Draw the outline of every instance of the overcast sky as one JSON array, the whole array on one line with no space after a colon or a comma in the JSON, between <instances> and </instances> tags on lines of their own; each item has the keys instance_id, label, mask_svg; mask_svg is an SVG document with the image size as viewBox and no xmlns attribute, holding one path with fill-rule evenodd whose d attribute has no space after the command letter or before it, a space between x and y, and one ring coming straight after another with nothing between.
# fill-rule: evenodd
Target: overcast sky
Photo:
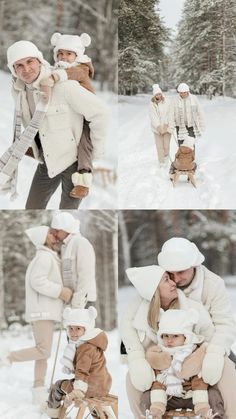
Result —
<instances>
[{"instance_id":1,"label":"overcast sky","mask_svg":"<svg viewBox=\"0 0 236 419\"><path fill-rule=\"evenodd\" d=\"M184 3L184 0L160 0L160 4L159 7L161 11L161 16L163 16L165 20L166 25L171 28L174 28L180 19L182 7Z\"/></svg>"}]
</instances>

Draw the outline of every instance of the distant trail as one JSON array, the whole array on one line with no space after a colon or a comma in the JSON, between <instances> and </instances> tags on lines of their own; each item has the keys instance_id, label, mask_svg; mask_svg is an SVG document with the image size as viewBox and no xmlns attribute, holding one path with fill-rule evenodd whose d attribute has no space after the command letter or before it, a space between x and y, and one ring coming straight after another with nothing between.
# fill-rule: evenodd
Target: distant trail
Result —
<instances>
[{"instance_id":1,"label":"distant trail","mask_svg":"<svg viewBox=\"0 0 236 419\"><path fill-rule=\"evenodd\" d=\"M196 144L197 167L196 176L197 188L195 188L182 176L174 188L170 181L168 173L169 167L165 169L158 167L157 155L153 135L151 131L148 113L148 104L151 96L142 95L130 98L124 98L120 105L119 126L119 208L167 209L189 209L194 208L205 209L224 208L222 197L224 193L225 172L230 162L235 166L236 149L235 144L232 155L225 155L222 151L223 142L219 133L220 127L216 127L216 122L219 123L219 117L223 119L222 108L227 113L227 102L210 102L204 99L202 101L206 115L208 131ZM177 148L176 142L172 136L170 151L171 160L173 159ZM233 137L230 133L231 138L224 135L224 142L233 143ZM233 183L231 176L227 181ZM232 199L229 194L228 199Z\"/></svg>"}]
</instances>

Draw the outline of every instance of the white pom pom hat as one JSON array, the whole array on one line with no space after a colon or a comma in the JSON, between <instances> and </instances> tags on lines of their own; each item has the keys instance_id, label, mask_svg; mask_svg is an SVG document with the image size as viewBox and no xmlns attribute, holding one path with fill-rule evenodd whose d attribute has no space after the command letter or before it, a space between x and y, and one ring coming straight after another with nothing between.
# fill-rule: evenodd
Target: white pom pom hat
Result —
<instances>
[{"instance_id":1,"label":"white pom pom hat","mask_svg":"<svg viewBox=\"0 0 236 419\"><path fill-rule=\"evenodd\" d=\"M86 331L93 329L95 326L95 320L97 316L97 309L92 306L91 306L87 309L73 309L69 307L66 307L63 312L63 318L65 327L70 326L80 326L84 327Z\"/></svg>"},{"instance_id":2,"label":"white pom pom hat","mask_svg":"<svg viewBox=\"0 0 236 419\"><path fill-rule=\"evenodd\" d=\"M184 83L180 83L177 89L177 90L179 93L188 92L190 91L188 84Z\"/></svg>"},{"instance_id":3,"label":"white pom pom hat","mask_svg":"<svg viewBox=\"0 0 236 419\"><path fill-rule=\"evenodd\" d=\"M199 317L198 312L194 309L191 308L187 310L176 309L176 310L172 309L166 310L168 311L163 311L160 318L159 327L157 334L158 341L163 344L162 335L165 334L170 334L174 335L178 334L183 334L186 338L185 343L189 344L190 343L198 343L202 340L202 336L197 336L193 331L193 327L198 323Z\"/></svg>"},{"instance_id":4,"label":"white pom pom hat","mask_svg":"<svg viewBox=\"0 0 236 419\"><path fill-rule=\"evenodd\" d=\"M184 238L178 238L174 237L166 241L162 247L162 249L157 258L158 260L158 264L164 269L169 272L175 272L188 269L194 267L201 265L205 259L205 258L194 243Z\"/></svg>"},{"instance_id":5,"label":"white pom pom hat","mask_svg":"<svg viewBox=\"0 0 236 419\"><path fill-rule=\"evenodd\" d=\"M47 226L38 226L26 230L25 232L29 238L35 246L42 245L44 245L46 241L47 235L49 231L49 227Z\"/></svg>"},{"instance_id":6,"label":"white pom pom hat","mask_svg":"<svg viewBox=\"0 0 236 419\"><path fill-rule=\"evenodd\" d=\"M126 272L128 278L137 290L141 297L151 302L151 300L156 290L159 285L165 270L161 267L157 265L152 265L148 266L142 267L135 268L137 267L127 269Z\"/></svg>"},{"instance_id":7,"label":"white pom pom hat","mask_svg":"<svg viewBox=\"0 0 236 419\"><path fill-rule=\"evenodd\" d=\"M154 96L159 93L162 94L163 93L159 85L160 84L155 84L152 86L153 92L153 94Z\"/></svg>"},{"instance_id":8,"label":"white pom pom hat","mask_svg":"<svg viewBox=\"0 0 236 419\"><path fill-rule=\"evenodd\" d=\"M8 66L12 74L16 77L17 77L14 67L14 63L18 61L19 60L24 59L29 57L33 58L37 58L41 63L49 67L49 63L45 60L44 60L42 52L39 50L35 44L29 41L27 41L21 40L16 42L9 47L7 51L7 56Z\"/></svg>"},{"instance_id":9,"label":"white pom pom hat","mask_svg":"<svg viewBox=\"0 0 236 419\"><path fill-rule=\"evenodd\" d=\"M70 234L75 234L79 232L80 222L80 221L74 218L70 213L66 212L59 212L55 214L54 214L52 219L51 226L53 228L58 230L62 230Z\"/></svg>"},{"instance_id":10,"label":"white pom pom hat","mask_svg":"<svg viewBox=\"0 0 236 419\"><path fill-rule=\"evenodd\" d=\"M54 58L55 62L58 61L57 56L58 50L62 49L65 50L71 51L75 53L79 61L84 59L83 58L85 49L85 47L88 47L91 43L91 37L86 33L81 34L80 36L76 35L63 35L57 32L52 35L51 40L51 45L54 46Z\"/></svg>"}]
</instances>

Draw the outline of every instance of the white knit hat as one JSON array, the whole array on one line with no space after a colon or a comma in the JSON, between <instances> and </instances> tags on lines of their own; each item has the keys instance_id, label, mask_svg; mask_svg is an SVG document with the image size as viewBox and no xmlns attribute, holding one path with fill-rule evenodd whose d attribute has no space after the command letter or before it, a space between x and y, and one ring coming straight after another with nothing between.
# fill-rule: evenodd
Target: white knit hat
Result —
<instances>
[{"instance_id":1,"label":"white knit hat","mask_svg":"<svg viewBox=\"0 0 236 419\"><path fill-rule=\"evenodd\" d=\"M92 306L91 306L87 308L89 309L73 309L69 307L66 307L63 312L63 318L65 327L70 326L80 326L84 327L86 331L87 331L94 328L95 326L95 320L97 316L97 309Z\"/></svg>"},{"instance_id":2,"label":"white knit hat","mask_svg":"<svg viewBox=\"0 0 236 419\"><path fill-rule=\"evenodd\" d=\"M130 268L125 271L130 281L134 286L137 290L141 297L151 302L151 300L160 282L165 271L164 269L157 265L152 265L148 266L134 268Z\"/></svg>"},{"instance_id":3,"label":"white knit hat","mask_svg":"<svg viewBox=\"0 0 236 419\"><path fill-rule=\"evenodd\" d=\"M202 336L197 336L193 331L193 327L198 323L199 317L198 312L194 309L191 308L187 310L175 309L170 309L166 311L162 312L160 319L159 326L157 334L158 339L160 343L164 343L161 336L164 334L172 334L174 335L179 334L183 334L186 338L185 343L197 343L202 340Z\"/></svg>"},{"instance_id":4,"label":"white knit hat","mask_svg":"<svg viewBox=\"0 0 236 419\"><path fill-rule=\"evenodd\" d=\"M188 84L184 83L180 83L177 89L177 90L179 93L184 92L189 92L190 90Z\"/></svg>"},{"instance_id":5,"label":"white knit hat","mask_svg":"<svg viewBox=\"0 0 236 419\"><path fill-rule=\"evenodd\" d=\"M191 148L193 150L194 150L195 140L193 137L187 136L184 139L183 146Z\"/></svg>"},{"instance_id":6,"label":"white knit hat","mask_svg":"<svg viewBox=\"0 0 236 419\"><path fill-rule=\"evenodd\" d=\"M57 32L52 35L51 40L51 45L54 46L54 58L55 62L58 61L57 56L57 54L58 50L62 49L74 52L79 60L83 60L84 53L85 49L85 47L89 46L91 42L91 40L90 36L86 33L81 34L80 36L76 35L63 35Z\"/></svg>"},{"instance_id":7,"label":"white knit hat","mask_svg":"<svg viewBox=\"0 0 236 419\"><path fill-rule=\"evenodd\" d=\"M14 69L14 63L19 60L30 57L35 58L36 58L43 64L49 67L49 63L45 60L44 60L42 52L39 50L35 44L29 41L27 41L21 40L16 42L9 47L7 51L7 54L8 66L12 74L16 77L18 77L17 76Z\"/></svg>"},{"instance_id":8,"label":"white knit hat","mask_svg":"<svg viewBox=\"0 0 236 419\"><path fill-rule=\"evenodd\" d=\"M152 86L153 90L153 95L155 95L159 93L163 94L162 93L162 91L159 85L160 84L155 84Z\"/></svg>"},{"instance_id":9,"label":"white knit hat","mask_svg":"<svg viewBox=\"0 0 236 419\"><path fill-rule=\"evenodd\" d=\"M188 269L194 267L201 265L205 259L205 258L194 243L184 238L179 238L174 237L166 241L162 247L162 249L157 258L158 260L158 264L164 269L169 272L175 272Z\"/></svg>"},{"instance_id":10,"label":"white knit hat","mask_svg":"<svg viewBox=\"0 0 236 419\"><path fill-rule=\"evenodd\" d=\"M46 241L47 235L49 231L49 227L44 225L42 226L33 227L31 228L26 230L25 232L29 238L35 246L42 245L44 245Z\"/></svg>"},{"instance_id":11,"label":"white knit hat","mask_svg":"<svg viewBox=\"0 0 236 419\"><path fill-rule=\"evenodd\" d=\"M70 213L66 212L59 212L55 214L54 214L52 219L51 226L53 228L58 230L62 230L66 232L71 234L75 234L79 232L80 222L80 221L74 218Z\"/></svg>"}]
</instances>

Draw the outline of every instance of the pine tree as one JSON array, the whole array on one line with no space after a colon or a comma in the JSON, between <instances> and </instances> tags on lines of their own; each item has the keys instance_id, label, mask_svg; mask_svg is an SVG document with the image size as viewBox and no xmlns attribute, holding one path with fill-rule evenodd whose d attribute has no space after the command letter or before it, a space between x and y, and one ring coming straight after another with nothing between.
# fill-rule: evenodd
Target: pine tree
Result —
<instances>
[{"instance_id":1,"label":"pine tree","mask_svg":"<svg viewBox=\"0 0 236 419\"><path fill-rule=\"evenodd\" d=\"M122 94L135 94L139 91L144 91L150 87L156 80L160 81L161 77L162 62L164 55L164 47L165 43L168 38L168 31L160 19L158 7L159 1L151 0L120 0L119 19L119 92Z\"/></svg>"}]
</instances>

